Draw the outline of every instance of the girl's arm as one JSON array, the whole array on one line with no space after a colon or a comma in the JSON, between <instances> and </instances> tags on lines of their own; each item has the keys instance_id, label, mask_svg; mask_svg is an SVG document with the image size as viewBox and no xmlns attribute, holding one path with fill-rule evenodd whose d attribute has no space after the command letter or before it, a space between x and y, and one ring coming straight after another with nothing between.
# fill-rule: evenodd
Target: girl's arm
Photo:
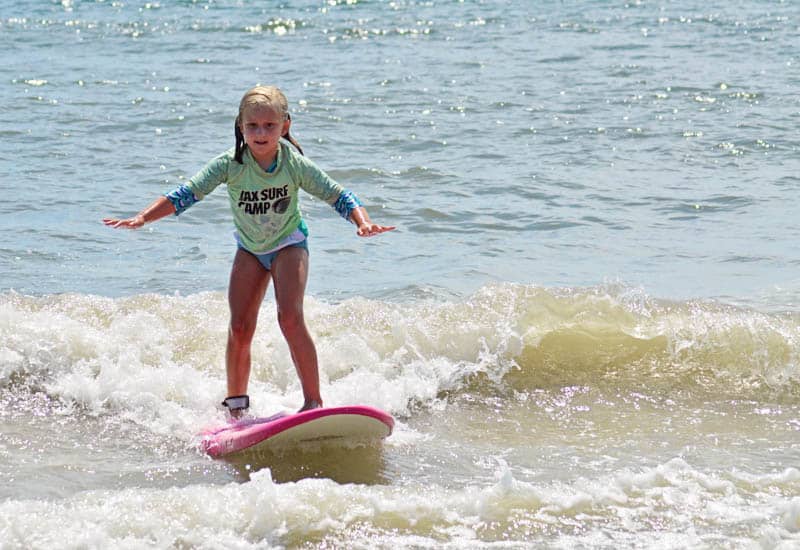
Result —
<instances>
[{"instance_id":1,"label":"girl's arm","mask_svg":"<svg viewBox=\"0 0 800 550\"><path fill-rule=\"evenodd\" d=\"M358 206L352 210L349 220L357 226L357 234L363 237L367 237L379 234L388 231L394 230L396 226L383 226L372 222L366 209L362 206Z\"/></svg>"},{"instance_id":2,"label":"girl's arm","mask_svg":"<svg viewBox=\"0 0 800 550\"><path fill-rule=\"evenodd\" d=\"M295 168L301 170L298 177L301 188L310 194L330 204L339 214L343 218L356 225L358 235L364 237L372 236L395 229L395 226L383 226L372 222L367 211L353 192L345 189L306 157L301 157L294 155Z\"/></svg>"},{"instance_id":3,"label":"girl's arm","mask_svg":"<svg viewBox=\"0 0 800 550\"><path fill-rule=\"evenodd\" d=\"M155 221L172 214L176 213L176 209L172 202L165 196L161 196L139 213L132 217L126 219L104 218L103 223L108 226L115 228L124 228L135 229L141 227L147 223Z\"/></svg>"}]
</instances>

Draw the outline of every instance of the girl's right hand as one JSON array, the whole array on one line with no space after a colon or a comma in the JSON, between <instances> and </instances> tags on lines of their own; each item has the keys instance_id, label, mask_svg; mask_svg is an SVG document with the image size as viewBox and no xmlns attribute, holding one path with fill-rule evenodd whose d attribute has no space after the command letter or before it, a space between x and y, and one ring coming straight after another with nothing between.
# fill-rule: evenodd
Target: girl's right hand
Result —
<instances>
[{"instance_id":1,"label":"girl's right hand","mask_svg":"<svg viewBox=\"0 0 800 550\"><path fill-rule=\"evenodd\" d=\"M127 219L105 218L102 220L105 225L114 228L121 228L136 229L141 227L145 224L145 220L143 214L137 214L137 215Z\"/></svg>"},{"instance_id":2,"label":"girl's right hand","mask_svg":"<svg viewBox=\"0 0 800 550\"><path fill-rule=\"evenodd\" d=\"M134 216L126 219L104 218L103 223L107 226L118 228L136 229L142 227L147 222L153 222L176 212L175 208L171 201L164 195L158 198L146 208Z\"/></svg>"}]
</instances>

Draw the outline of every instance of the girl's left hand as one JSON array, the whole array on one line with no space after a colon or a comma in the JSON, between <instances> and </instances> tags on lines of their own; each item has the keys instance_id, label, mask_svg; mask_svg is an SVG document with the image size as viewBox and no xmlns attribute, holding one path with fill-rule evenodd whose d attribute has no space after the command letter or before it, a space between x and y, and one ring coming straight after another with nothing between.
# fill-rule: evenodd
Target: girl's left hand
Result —
<instances>
[{"instance_id":1,"label":"girl's left hand","mask_svg":"<svg viewBox=\"0 0 800 550\"><path fill-rule=\"evenodd\" d=\"M382 233L393 230L397 227L393 226L383 226L379 225L367 220L366 220L359 225L357 230L357 234L362 237L370 237Z\"/></svg>"}]
</instances>

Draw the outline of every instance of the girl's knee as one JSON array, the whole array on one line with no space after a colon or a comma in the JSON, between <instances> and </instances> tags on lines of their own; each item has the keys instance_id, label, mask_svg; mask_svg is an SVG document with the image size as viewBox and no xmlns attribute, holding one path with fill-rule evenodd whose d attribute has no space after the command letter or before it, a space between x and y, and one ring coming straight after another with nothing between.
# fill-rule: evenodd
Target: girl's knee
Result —
<instances>
[{"instance_id":1,"label":"girl's knee","mask_svg":"<svg viewBox=\"0 0 800 550\"><path fill-rule=\"evenodd\" d=\"M229 326L229 334L231 338L237 341L251 341L257 327L255 322L247 319L231 319Z\"/></svg>"},{"instance_id":2,"label":"girl's knee","mask_svg":"<svg viewBox=\"0 0 800 550\"><path fill-rule=\"evenodd\" d=\"M305 327L305 323L302 309L292 308L284 310L278 310L278 322L281 329L284 334L293 333L299 330L303 330Z\"/></svg>"}]
</instances>

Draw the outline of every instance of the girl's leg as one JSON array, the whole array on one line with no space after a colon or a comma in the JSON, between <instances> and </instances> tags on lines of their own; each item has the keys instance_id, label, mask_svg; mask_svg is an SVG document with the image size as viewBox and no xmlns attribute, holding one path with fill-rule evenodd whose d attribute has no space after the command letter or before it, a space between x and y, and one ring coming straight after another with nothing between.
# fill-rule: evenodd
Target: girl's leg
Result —
<instances>
[{"instance_id":1,"label":"girl's leg","mask_svg":"<svg viewBox=\"0 0 800 550\"><path fill-rule=\"evenodd\" d=\"M315 347L304 320L303 303L306 284L308 276L308 251L299 247L287 247L279 252L272 264L271 268L278 313L278 322L288 344L302 387L305 401L300 411L321 407L323 402L320 394L318 364Z\"/></svg>"},{"instance_id":2,"label":"girl's leg","mask_svg":"<svg viewBox=\"0 0 800 550\"><path fill-rule=\"evenodd\" d=\"M246 395L251 365L251 344L257 323L258 312L270 280L270 274L253 255L239 249L236 254L231 272L228 294L230 313L230 322L226 352L226 363L228 396Z\"/></svg>"}]
</instances>

